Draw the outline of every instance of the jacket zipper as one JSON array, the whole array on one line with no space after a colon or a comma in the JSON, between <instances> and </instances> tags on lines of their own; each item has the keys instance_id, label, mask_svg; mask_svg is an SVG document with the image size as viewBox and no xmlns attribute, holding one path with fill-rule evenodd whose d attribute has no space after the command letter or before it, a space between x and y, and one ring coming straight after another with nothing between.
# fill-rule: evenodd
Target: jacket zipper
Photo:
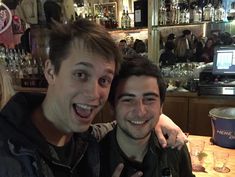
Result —
<instances>
[{"instance_id":1,"label":"jacket zipper","mask_svg":"<svg viewBox=\"0 0 235 177\"><path fill-rule=\"evenodd\" d=\"M82 159L84 156L86 150L87 150L88 145L87 143L84 149L84 151L80 157L76 162L74 166L71 168L70 166L66 165L53 161L52 162L54 165L61 166L61 167L69 169L71 176L74 172L74 171L79 163Z\"/></svg>"}]
</instances>

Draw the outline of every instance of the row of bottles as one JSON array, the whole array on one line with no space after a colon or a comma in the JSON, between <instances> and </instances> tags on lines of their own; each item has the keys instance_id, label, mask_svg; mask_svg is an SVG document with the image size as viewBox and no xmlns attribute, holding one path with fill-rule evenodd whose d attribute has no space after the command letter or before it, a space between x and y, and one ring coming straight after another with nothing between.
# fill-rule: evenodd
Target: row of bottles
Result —
<instances>
[{"instance_id":1,"label":"row of bottles","mask_svg":"<svg viewBox=\"0 0 235 177\"><path fill-rule=\"evenodd\" d=\"M109 29L113 29L118 27L118 23L115 15L114 8L108 8L102 4L100 3L95 6L94 10L93 11L90 3L86 3L81 7L79 7L75 8L75 9L77 16L76 18L72 18L72 20L76 19L77 18L83 18L87 19L91 21L95 21L95 22L104 26Z\"/></svg>"},{"instance_id":2,"label":"row of bottles","mask_svg":"<svg viewBox=\"0 0 235 177\"><path fill-rule=\"evenodd\" d=\"M131 19L129 15L128 10L125 11L124 9L122 14L121 21L121 27L122 29L126 29L131 28Z\"/></svg>"},{"instance_id":3,"label":"row of bottles","mask_svg":"<svg viewBox=\"0 0 235 177\"><path fill-rule=\"evenodd\" d=\"M118 3L114 2L104 3L93 4L93 9L91 3L85 3L80 6L82 7L78 7L78 4L75 10L77 15L78 16L70 18L73 20L77 18L85 18L91 21L95 21L95 22L104 26L109 29L114 29L119 27L123 29L127 29L133 27L147 27L147 9L148 3L147 5L147 0L137 0L133 2L133 9L129 8L130 7L124 4L123 3L123 8L117 8ZM118 15L119 13L117 9L122 10L122 13L119 19Z\"/></svg>"},{"instance_id":4,"label":"row of bottles","mask_svg":"<svg viewBox=\"0 0 235 177\"><path fill-rule=\"evenodd\" d=\"M26 53L22 48L22 50L16 49L10 49L2 47L0 49L0 60L1 64L5 65L7 71L10 75L12 78L13 85L19 85L29 87L44 87L45 85L43 70L43 63L41 59L34 59L30 53Z\"/></svg>"},{"instance_id":5,"label":"row of bottles","mask_svg":"<svg viewBox=\"0 0 235 177\"><path fill-rule=\"evenodd\" d=\"M192 23L196 23L204 21L218 22L227 20L226 19L226 15L225 10L221 3L219 3L215 8L211 3L207 3L204 7L200 7L198 3L195 0L195 2L190 4L190 5L185 2L186 3L180 3L176 2L173 0L169 2L166 3L166 0L161 0L161 5L159 9L159 25L168 25L179 24Z\"/></svg>"}]
</instances>

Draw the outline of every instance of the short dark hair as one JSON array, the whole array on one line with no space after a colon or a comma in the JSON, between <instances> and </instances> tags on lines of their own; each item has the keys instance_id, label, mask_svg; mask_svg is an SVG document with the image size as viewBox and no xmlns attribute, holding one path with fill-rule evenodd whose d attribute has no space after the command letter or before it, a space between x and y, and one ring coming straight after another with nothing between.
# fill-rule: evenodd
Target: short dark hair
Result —
<instances>
[{"instance_id":1,"label":"short dark hair","mask_svg":"<svg viewBox=\"0 0 235 177\"><path fill-rule=\"evenodd\" d=\"M183 35L183 36L190 35L192 32L189 30L187 29L182 31Z\"/></svg>"},{"instance_id":2,"label":"short dark hair","mask_svg":"<svg viewBox=\"0 0 235 177\"><path fill-rule=\"evenodd\" d=\"M122 42L126 43L128 42L124 39L120 40L120 42Z\"/></svg>"},{"instance_id":3,"label":"short dark hair","mask_svg":"<svg viewBox=\"0 0 235 177\"><path fill-rule=\"evenodd\" d=\"M174 33L170 33L167 37L167 41L170 40L174 40L176 38Z\"/></svg>"},{"instance_id":4,"label":"short dark hair","mask_svg":"<svg viewBox=\"0 0 235 177\"><path fill-rule=\"evenodd\" d=\"M100 55L104 57L108 60L115 60L115 71L117 74L122 57L118 47L115 43L113 39L106 29L102 26L88 20L84 19L78 19L78 20L66 24L62 24L54 21L54 24L50 32L49 46L50 50L49 51L49 58L54 66L55 68L55 73L58 74L62 62L66 57L69 53L72 46L77 45L80 47L85 47L82 49L88 50L88 52L95 53ZM77 55L79 56L79 52Z\"/></svg>"},{"instance_id":5,"label":"short dark hair","mask_svg":"<svg viewBox=\"0 0 235 177\"><path fill-rule=\"evenodd\" d=\"M124 60L121 65L120 71L119 71L118 75L115 76L112 83L109 96L109 102L114 108L115 104L115 99L116 91L117 87L121 80L126 79L134 75L135 76L143 76L141 75L147 76L151 76L156 78L159 87L160 97L160 101L162 105L165 99L166 87L166 85L162 75L160 68L156 65L154 64L148 59L146 57L140 56L136 55L138 56L130 56Z\"/></svg>"}]
</instances>

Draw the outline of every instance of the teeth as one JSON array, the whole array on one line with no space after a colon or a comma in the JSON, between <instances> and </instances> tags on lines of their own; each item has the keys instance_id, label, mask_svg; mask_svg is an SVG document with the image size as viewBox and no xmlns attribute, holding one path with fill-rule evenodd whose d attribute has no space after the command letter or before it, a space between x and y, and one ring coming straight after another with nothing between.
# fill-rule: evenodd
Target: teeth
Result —
<instances>
[{"instance_id":1,"label":"teeth","mask_svg":"<svg viewBox=\"0 0 235 177\"><path fill-rule=\"evenodd\" d=\"M93 108L91 106L79 104L76 104L76 106L81 108L84 109L91 110Z\"/></svg>"},{"instance_id":2,"label":"teeth","mask_svg":"<svg viewBox=\"0 0 235 177\"><path fill-rule=\"evenodd\" d=\"M144 121L129 121L133 124L135 124L140 125L146 122Z\"/></svg>"}]
</instances>

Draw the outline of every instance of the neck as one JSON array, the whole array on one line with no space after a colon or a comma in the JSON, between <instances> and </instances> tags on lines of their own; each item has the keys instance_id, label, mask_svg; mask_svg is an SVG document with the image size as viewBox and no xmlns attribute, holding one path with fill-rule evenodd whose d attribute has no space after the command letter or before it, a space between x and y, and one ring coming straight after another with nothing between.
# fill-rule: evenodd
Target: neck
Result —
<instances>
[{"instance_id":1,"label":"neck","mask_svg":"<svg viewBox=\"0 0 235 177\"><path fill-rule=\"evenodd\" d=\"M72 136L72 134L65 133L56 128L53 123L48 120L44 114L43 110L40 105L40 107L35 110L32 116L32 118L33 122L36 127L44 137L48 143L52 144L56 146L63 146L67 143L68 143Z\"/></svg>"},{"instance_id":2,"label":"neck","mask_svg":"<svg viewBox=\"0 0 235 177\"><path fill-rule=\"evenodd\" d=\"M124 153L128 158L139 162L143 162L143 160L147 152L148 148L149 141L150 135L144 138L140 139L135 139L127 135L119 128L117 128L117 132L116 135L117 141L119 145L119 146Z\"/></svg>"}]
</instances>

